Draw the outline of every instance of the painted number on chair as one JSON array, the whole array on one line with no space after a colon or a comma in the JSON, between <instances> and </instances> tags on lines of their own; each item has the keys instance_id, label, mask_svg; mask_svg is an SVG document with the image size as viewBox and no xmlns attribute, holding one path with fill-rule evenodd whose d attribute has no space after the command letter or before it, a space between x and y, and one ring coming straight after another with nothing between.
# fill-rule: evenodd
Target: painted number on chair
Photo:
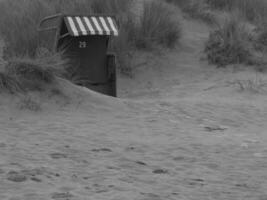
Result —
<instances>
[{"instance_id":1,"label":"painted number on chair","mask_svg":"<svg viewBox=\"0 0 267 200\"><path fill-rule=\"evenodd\" d=\"M86 48L87 47L87 43L84 41L79 41L79 48Z\"/></svg>"}]
</instances>

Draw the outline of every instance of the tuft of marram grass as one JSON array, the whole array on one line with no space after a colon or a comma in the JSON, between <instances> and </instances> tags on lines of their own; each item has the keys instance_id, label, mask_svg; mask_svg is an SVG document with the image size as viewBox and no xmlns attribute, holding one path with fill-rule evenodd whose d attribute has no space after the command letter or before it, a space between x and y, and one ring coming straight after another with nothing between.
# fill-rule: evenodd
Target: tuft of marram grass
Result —
<instances>
[{"instance_id":1,"label":"tuft of marram grass","mask_svg":"<svg viewBox=\"0 0 267 200\"><path fill-rule=\"evenodd\" d=\"M208 61L212 64L214 64L220 67L223 67L230 64L241 64L239 63L249 64L252 60L252 54L250 41L249 36L245 28L239 20L235 17L231 17L230 19L225 21L225 23L216 30L211 32L205 48L205 52L207 55Z\"/></svg>"},{"instance_id":2,"label":"tuft of marram grass","mask_svg":"<svg viewBox=\"0 0 267 200\"><path fill-rule=\"evenodd\" d=\"M217 9L234 11L238 10L243 16L243 17L251 22L258 23L256 24L261 23L267 20L267 11L266 13L267 7L267 1L265 0L206 0L207 3L213 8Z\"/></svg>"},{"instance_id":3,"label":"tuft of marram grass","mask_svg":"<svg viewBox=\"0 0 267 200\"><path fill-rule=\"evenodd\" d=\"M114 42L112 48L117 54L119 69L123 74L130 76L132 75L132 68L131 64L132 56L132 52L140 49L145 50L149 50L156 45L165 47L166 48L173 48L177 43L181 36L181 27L178 21L173 19L173 13L166 3L159 1L146 1L142 4L143 8L136 17L131 10L131 6L136 2L132 0L96 0L92 2L92 9L97 13L116 13L117 18L120 29L120 35L118 38L114 38Z\"/></svg>"},{"instance_id":4,"label":"tuft of marram grass","mask_svg":"<svg viewBox=\"0 0 267 200\"><path fill-rule=\"evenodd\" d=\"M265 93L266 95L267 89L267 82L262 79L261 79L256 78L256 79L241 80L237 80L233 82L234 84L238 86L239 91L244 92L249 92L259 94Z\"/></svg>"},{"instance_id":5,"label":"tuft of marram grass","mask_svg":"<svg viewBox=\"0 0 267 200\"><path fill-rule=\"evenodd\" d=\"M15 77L11 76L4 72L0 72L0 93L2 92L15 93L23 91L23 89L20 84L20 83Z\"/></svg>"},{"instance_id":6,"label":"tuft of marram grass","mask_svg":"<svg viewBox=\"0 0 267 200\"><path fill-rule=\"evenodd\" d=\"M6 68L7 73L11 75L11 74L21 79L26 79L32 81L38 81L46 83L52 83L55 79L55 77L51 69L36 61L28 59L13 59L15 60L10 60Z\"/></svg>"},{"instance_id":7,"label":"tuft of marram grass","mask_svg":"<svg viewBox=\"0 0 267 200\"><path fill-rule=\"evenodd\" d=\"M66 61L58 54L53 55L49 55L43 56L39 58L34 59L29 57L14 58L9 60L5 66L3 74L16 80L16 84L19 88L23 88L24 91L41 91L46 89L48 85L52 85L56 83L55 82L57 76L64 76L65 68L67 66Z\"/></svg>"},{"instance_id":8,"label":"tuft of marram grass","mask_svg":"<svg viewBox=\"0 0 267 200\"><path fill-rule=\"evenodd\" d=\"M173 13L170 7L166 3L159 1L144 1L144 7L143 12L141 16L140 23L136 28L135 32L136 30L134 41L137 48L145 49L149 49L156 44L168 48L174 48L181 36L181 26L178 21L174 18Z\"/></svg>"},{"instance_id":9,"label":"tuft of marram grass","mask_svg":"<svg viewBox=\"0 0 267 200\"><path fill-rule=\"evenodd\" d=\"M25 90L30 91L41 91L45 89L47 84L50 84L54 82L55 78L55 77L51 69L47 68L41 64L37 62L32 60L20 59L10 60L6 67L6 73L10 76L12 76L16 78L19 82L19 83Z\"/></svg>"},{"instance_id":10,"label":"tuft of marram grass","mask_svg":"<svg viewBox=\"0 0 267 200\"><path fill-rule=\"evenodd\" d=\"M28 55L31 57L35 57L39 47L43 45L46 47L53 47L53 41L50 34L40 37L37 28L41 20L45 17L58 13L72 13L70 14L79 13L91 13L91 0L34 0L2 0L0 3L0 34L2 38L4 38L6 45L4 52L6 58L17 56L23 56Z\"/></svg>"},{"instance_id":11,"label":"tuft of marram grass","mask_svg":"<svg viewBox=\"0 0 267 200\"><path fill-rule=\"evenodd\" d=\"M131 6L134 1L132 0L108 0L110 1L104 0L93 0L91 6L92 9L94 13L109 14L115 14L120 17L122 16L120 15L127 15L127 13L131 8Z\"/></svg>"},{"instance_id":12,"label":"tuft of marram grass","mask_svg":"<svg viewBox=\"0 0 267 200\"><path fill-rule=\"evenodd\" d=\"M24 96L23 96L17 104L17 107L21 110L28 110L33 112L37 112L42 110L41 103L37 101L30 96L26 96L28 95Z\"/></svg>"},{"instance_id":13,"label":"tuft of marram grass","mask_svg":"<svg viewBox=\"0 0 267 200\"><path fill-rule=\"evenodd\" d=\"M228 10L233 8L237 1L235 0L205 0L209 5L216 9L226 9Z\"/></svg>"},{"instance_id":14,"label":"tuft of marram grass","mask_svg":"<svg viewBox=\"0 0 267 200\"><path fill-rule=\"evenodd\" d=\"M94 13L105 14L115 14L116 18L119 28L120 33L118 37L113 38L113 42L111 44L111 51L115 52L117 57L118 70L123 74L130 77L133 75L133 68L131 63L132 57L132 53L135 47L134 43L133 38L136 32L136 27L134 21L134 16L132 15L131 8L135 0L93 0L91 6Z\"/></svg>"},{"instance_id":15,"label":"tuft of marram grass","mask_svg":"<svg viewBox=\"0 0 267 200\"><path fill-rule=\"evenodd\" d=\"M215 22L215 17L211 10L209 5L206 2L206 0L167 0L167 2L174 3L174 4L179 6L183 12L184 12L191 18L200 20L209 24L214 24Z\"/></svg>"}]
</instances>

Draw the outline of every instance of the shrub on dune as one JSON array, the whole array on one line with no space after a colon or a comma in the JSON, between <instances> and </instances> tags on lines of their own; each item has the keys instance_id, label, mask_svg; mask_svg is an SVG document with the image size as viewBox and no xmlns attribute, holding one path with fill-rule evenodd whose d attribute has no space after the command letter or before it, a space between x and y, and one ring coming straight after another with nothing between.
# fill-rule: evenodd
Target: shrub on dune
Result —
<instances>
[{"instance_id":1,"label":"shrub on dune","mask_svg":"<svg viewBox=\"0 0 267 200\"><path fill-rule=\"evenodd\" d=\"M108 0L110 1L104 0L95 0L93 1L92 2L91 7L93 11L93 12L97 13L101 13L106 14L111 13L109 14L113 13L117 15L120 15L129 11L133 2L133 0Z\"/></svg>"},{"instance_id":2,"label":"shrub on dune","mask_svg":"<svg viewBox=\"0 0 267 200\"><path fill-rule=\"evenodd\" d=\"M57 76L65 76L65 69L67 65L67 61L66 61L57 54L49 56L45 56L38 58L33 59L29 57L20 57L9 59L5 65L4 69L2 73L3 75L11 80L10 83L13 80L15 88L23 88L23 92L32 91L42 91L46 89L50 85L54 85Z\"/></svg>"},{"instance_id":3,"label":"shrub on dune","mask_svg":"<svg viewBox=\"0 0 267 200\"><path fill-rule=\"evenodd\" d=\"M148 1L144 3L144 8L141 17L139 26L136 27L135 45L139 48L145 49L149 48L155 44L161 45L161 46L169 48L173 48L181 36L181 28L179 22L173 18L173 13L166 3L158 1Z\"/></svg>"},{"instance_id":4,"label":"shrub on dune","mask_svg":"<svg viewBox=\"0 0 267 200\"><path fill-rule=\"evenodd\" d=\"M237 0L205 0L212 8L219 9L230 9L236 4Z\"/></svg>"},{"instance_id":5,"label":"shrub on dune","mask_svg":"<svg viewBox=\"0 0 267 200\"><path fill-rule=\"evenodd\" d=\"M225 66L231 64L237 64L242 63L249 64L252 58L252 52L250 48L251 44L249 42L249 35L242 24L236 18L232 18L226 21L223 25L216 30L211 32L207 43L206 44L205 52L207 56L209 62L216 65L220 67Z\"/></svg>"},{"instance_id":6,"label":"shrub on dune","mask_svg":"<svg viewBox=\"0 0 267 200\"><path fill-rule=\"evenodd\" d=\"M131 6L136 2L132 0L96 0L92 2L92 8L94 12L99 13L115 13L117 17L118 22L120 29L120 36L114 39L114 44L113 42L112 48L117 54L119 65L120 70L123 74L130 75L132 74L132 65L131 67L132 51L140 49L145 50L149 50L155 46L162 46L165 48L173 48L181 36L181 28L179 22L173 18L173 14L170 8L166 3L158 1L145 1L142 6L141 13L137 14L131 11Z\"/></svg>"},{"instance_id":7,"label":"shrub on dune","mask_svg":"<svg viewBox=\"0 0 267 200\"><path fill-rule=\"evenodd\" d=\"M45 13L45 4L39 0L33 1L25 1L15 0L9 1L5 0L0 2L0 34L4 39L6 44L4 52L6 57L29 54L27 55L34 56L37 48L38 48L38 38L37 25L42 17Z\"/></svg>"},{"instance_id":8,"label":"shrub on dune","mask_svg":"<svg viewBox=\"0 0 267 200\"><path fill-rule=\"evenodd\" d=\"M26 80L42 82L47 83L51 83L54 81L55 77L51 69L44 66L40 63L37 62L33 60L28 59L13 59L15 60L10 60L6 68L8 74L12 74L20 79L24 79Z\"/></svg>"},{"instance_id":9,"label":"shrub on dune","mask_svg":"<svg viewBox=\"0 0 267 200\"><path fill-rule=\"evenodd\" d=\"M41 39L37 30L39 23L44 17L58 13L90 13L91 9L90 0L47 0L2 0L0 3L0 35L5 39L6 47L4 52L6 58L17 56L21 56L28 55L35 58L38 49L41 45L50 46L54 45L46 43L53 42L50 38L46 37Z\"/></svg>"},{"instance_id":10,"label":"shrub on dune","mask_svg":"<svg viewBox=\"0 0 267 200\"><path fill-rule=\"evenodd\" d=\"M134 47L132 38L135 33L135 28L134 17L130 11L131 9L132 3L134 3L134 0L93 0L91 6L94 13L105 14L114 14L120 29L119 37L114 38L111 44L111 50L117 54L117 58L119 71L123 74L128 76L132 76L132 68L131 63L132 55L132 51L134 51Z\"/></svg>"},{"instance_id":11,"label":"shrub on dune","mask_svg":"<svg viewBox=\"0 0 267 200\"><path fill-rule=\"evenodd\" d=\"M179 6L183 12L185 12L190 18L201 20L209 24L214 24L215 22L215 17L211 10L209 6L205 1L206 0L167 0L167 2L170 2L175 4Z\"/></svg>"},{"instance_id":12,"label":"shrub on dune","mask_svg":"<svg viewBox=\"0 0 267 200\"><path fill-rule=\"evenodd\" d=\"M15 93L18 92L22 91L22 88L18 80L14 77L4 72L0 72L0 93L3 92Z\"/></svg>"},{"instance_id":13,"label":"shrub on dune","mask_svg":"<svg viewBox=\"0 0 267 200\"><path fill-rule=\"evenodd\" d=\"M6 67L6 73L10 76L12 76L16 78L21 86L27 91L40 91L44 90L47 84L51 84L55 79L55 77L52 71L51 70L44 67L38 63L34 61L30 60L17 59L15 60L9 61L8 65Z\"/></svg>"},{"instance_id":14,"label":"shrub on dune","mask_svg":"<svg viewBox=\"0 0 267 200\"><path fill-rule=\"evenodd\" d=\"M267 19L267 12L266 14L267 6L267 1L265 0L206 0L206 1L212 8L231 11L238 11L248 20L255 23L261 23Z\"/></svg>"}]
</instances>

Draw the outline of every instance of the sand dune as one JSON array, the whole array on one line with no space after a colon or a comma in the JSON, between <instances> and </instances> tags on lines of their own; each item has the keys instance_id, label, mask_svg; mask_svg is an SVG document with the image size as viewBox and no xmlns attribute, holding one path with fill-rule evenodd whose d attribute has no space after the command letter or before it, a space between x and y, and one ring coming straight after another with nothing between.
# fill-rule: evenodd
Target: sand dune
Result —
<instances>
[{"instance_id":1,"label":"sand dune","mask_svg":"<svg viewBox=\"0 0 267 200\"><path fill-rule=\"evenodd\" d=\"M46 94L31 94L33 99L40 105L40 110L31 111L20 107L22 96L16 97L1 93L0 108L0 199L7 200L124 200L205 200L209 199L226 200L232 199L267 200L267 147L267 139L266 128L267 110L265 89L256 93L250 90L241 91L234 81L239 79L246 80L254 79L256 75L246 70L234 72L229 69L217 69L200 60L204 43L210 28L198 22L183 20L184 34L183 41L178 50L167 52L156 58L149 55L142 55L147 64L139 68L134 79L120 78L119 85L121 99L108 97L74 85L64 80L59 80L59 87L62 94L53 96ZM261 78L267 79L262 73Z\"/></svg>"}]
</instances>

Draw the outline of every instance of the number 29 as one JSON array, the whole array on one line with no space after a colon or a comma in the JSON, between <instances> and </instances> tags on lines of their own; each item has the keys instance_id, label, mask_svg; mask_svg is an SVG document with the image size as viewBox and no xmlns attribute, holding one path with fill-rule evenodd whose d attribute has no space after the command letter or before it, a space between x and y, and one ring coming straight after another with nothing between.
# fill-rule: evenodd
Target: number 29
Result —
<instances>
[{"instance_id":1,"label":"number 29","mask_svg":"<svg viewBox=\"0 0 267 200\"><path fill-rule=\"evenodd\" d=\"M87 47L87 43L84 41L80 41L79 44L79 48L86 48Z\"/></svg>"}]
</instances>

